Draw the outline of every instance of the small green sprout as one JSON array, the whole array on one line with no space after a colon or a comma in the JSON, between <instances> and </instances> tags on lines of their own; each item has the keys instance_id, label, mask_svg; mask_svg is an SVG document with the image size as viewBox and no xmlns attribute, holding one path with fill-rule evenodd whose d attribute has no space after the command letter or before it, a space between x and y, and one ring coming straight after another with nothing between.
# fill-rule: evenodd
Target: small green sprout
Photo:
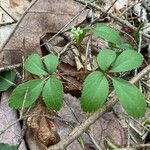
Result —
<instances>
[{"instance_id":1,"label":"small green sprout","mask_svg":"<svg viewBox=\"0 0 150 150\"><path fill-rule=\"evenodd\" d=\"M71 37L75 44L77 44L79 46L81 42L82 42L85 37L87 30L88 29L84 29L83 27L83 29L79 27L75 28L74 26L71 30Z\"/></svg>"}]
</instances>

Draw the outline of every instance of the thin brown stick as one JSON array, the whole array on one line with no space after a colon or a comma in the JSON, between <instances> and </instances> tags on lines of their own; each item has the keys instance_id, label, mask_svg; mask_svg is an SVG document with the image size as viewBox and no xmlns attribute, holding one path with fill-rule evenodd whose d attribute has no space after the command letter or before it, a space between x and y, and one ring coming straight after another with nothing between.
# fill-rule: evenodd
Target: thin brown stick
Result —
<instances>
[{"instance_id":1,"label":"thin brown stick","mask_svg":"<svg viewBox=\"0 0 150 150\"><path fill-rule=\"evenodd\" d=\"M107 15L114 19L116 21L124 25L129 27L130 28L134 30L136 29L136 27L132 25L127 21L120 18L119 18L111 13L108 13ZM81 3L85 5L87 5L87 7L90 7L99 10L97 11L102 11L100 12L105 13L105 10L101 8L101 7L96 4L89 2L91 1L79 0L74 0ZM150 35L143 33L141 34L146 38L150 39Z\"/></svg>"},{"instance_id":2,"label":"thin brown stick","mask_svg":"<svg viewBox=\"0 0 150 150\"><path fill-rule=\"evenodd\" d=\"M85 10L87 6L85 2L85 6L84 6L82 10L81 8L81 11L76 14L70 21L66 24L53 36L48 40L39 46L42 46L40 47L44 46L44 45L52 40L58 35L66 29L76 18L78 18L81 13Z\"/></svg>"},{"instance_id":3,"label":"thin brown stick","mask_svg":"<svg viewBox=\"0 0 150 150\"><path fill-rule=\"evenodd\" d=\"M76 123L69 120L64 119L59 116L50 116L45 114L45 115L29 114L31 115L25 115L16 120L7 126L5 128L5 130L4 128L1 132L0 130L0 135L2 135L4 133L10 128L20 121L29 117L33 117L36 116L41 117L45 117L49 119L57 119L61 121L64 121L66 123L73 123L71 124Z\"/></svg>"},{"instance_id":4,"label":"thin brown stick","mask_svg":"<svg viewBox=\"0 0 150 150\"><path fill-rule=\"evenodd\" d=\"M37 0L33 0L33 3L32 1L29 7L28 7L20 19L17 23L14 29L10 35L2 46L2 48L0 50L0 54L4 49L4 48L14 34L21 22L29 11L32 6L37 2ZM15 50L16 50L16 49L15 48Z\"/></svg>"},{"instance_id":5,"label":"thin brown stick","mask_svg":"<svg viewBox=\"0 0 150 150\"><path fill-rule=\"evenodd\" d=\"M8 65L4 67L0 67L0 72L12 70L18 68L22 66L22 63L17 63L19 64L9 65Z\"/></svg>"},{"instance_id":6,"label":"thin brown stick","mask_svg":"<svg viewBox=\"0 0 150 150\"><path fill-rule=\"evenodd\" d=\"M11 22L4 22L0 23L0 27L3 26L14 24L17 23L13 21Z\"/></svg>"},{"instance_id":7,"label":"thin brown stick","mask_svg":"<svg viewBox=\"0 0 150 150\"><path fill-rule=\"evenodd\" d=\"M141 144L139 145L132 147L134 148L150 148L150 144Z\"/></svg>"},{"instance_id":8,"label":"thin brown stick","mask_svg":"<svg viewBox=\"0 0 150 150\"><path fill-rule=\"evenodd\" d=\"M57 144L48 148L48 150L62 150L70 144L76 139L84 132L100 117L105 113L112 109L112 108L117 102L118 101L114 95L114 92L111 92L110 96L113 97L108 101L107 101L104 107L96 112L92 115L86 120L83 123L76 127L74 129L67 137L63 139ZM135 83L140 80L143 76L150 72L150 65L149 65L143 69L143 70L130 80L131 83Z\"/></svg>"},{"instance_id":9,"label":"thin brown stick","mask_svg":"<svg viewBox=\"0 0 150 150\"><path fill-rule=\"evenodd\" d=\"M16 24L17 21L18 20L9 13L1 6L0 7L9 17L13 19Z\"/></svg>"},{"instance_id":10,"label":"thin brown stick","mask_svg":"<svg viewBox=\"0 0 150 150\"><path fill-rule=\"evenodd\" d=\"M118 0L114 0L116 1L112 2L112 4L106 11L103 15L104 17L106 15L115 4Z\"/></svg>"}]
</instances>

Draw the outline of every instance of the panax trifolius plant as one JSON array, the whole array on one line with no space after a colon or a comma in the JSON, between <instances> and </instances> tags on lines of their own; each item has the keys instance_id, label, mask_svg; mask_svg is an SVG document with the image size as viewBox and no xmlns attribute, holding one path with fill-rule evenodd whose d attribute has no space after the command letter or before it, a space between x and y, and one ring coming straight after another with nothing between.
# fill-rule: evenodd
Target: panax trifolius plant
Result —
<instances>
[{"instance_id":1,"label":"panax trifolius plant","mask_svg":"<svg viewBox=\"0 0 150 150\"><path fill-rule=\"evenodd\" d=\"M137 68L142 64L143 60L143 56L135 51L130 44L124 43L122 38L116 30L106 25L102 24L98 24L92 31L94 35L99 37L108 42L109 47L101 50L97 56L97 63L100 68L92 72L87 76L83 84L83 88L82 93L80 100L81 106L84 112L92 112L96 111L102 107L105 103L109 92L108 76L112 81L116 96L118 97L120 102L128 114L134 117L140 117L144 116L146 109L146 101L144 96L136 86L125 80L115 75L123 72L130 71ZM33 54L26 59L25 65L25 69L29 72L38 76L39 76L39 79L36 79L25 82L17 86L12 93L10 99L10 106L17 109L28 107L32 105L42 93L43 99L47 107L53 109L57 111L62 107L64 94L63 90L63 86L58 76L56 76L55 72L59 63L58 58L54 55L50 54L46 56L41 59L39 55ZM72 33L75 44L80 45L86 34L83 32L88 30L79 28L73 28Z\"/></svg>"},{"instance_id":2,"label":"panax trifolius plant","mask_svg":"<svg viewBox=\"0 0 150 150\"><path fill-rule=\"evenodd\" d=\"M143 61L143 56L139 53L134 50L131 45L124 43L123 40L119 34L116 30L106 25L102 24L97 24L97 25L93 30L94 35L103 39L108 42L109 48L102 49L97 56L97 62L99 67L99 71L94 71L87 76L83 84L83 89L80 101L83 111L88 112L92 112L96 111L104 105L106 101L109 91L109 85L108 78L112 79L113 86L115 93L119 100L121 104L128 114L134 117L143 117L146 111L146 101L143 94L141 92L136 86L125 80L121 78L117 77L111 76L113 73L115 74L133 70L134 69L139 68Z\"/></svg>"}]
</instances>

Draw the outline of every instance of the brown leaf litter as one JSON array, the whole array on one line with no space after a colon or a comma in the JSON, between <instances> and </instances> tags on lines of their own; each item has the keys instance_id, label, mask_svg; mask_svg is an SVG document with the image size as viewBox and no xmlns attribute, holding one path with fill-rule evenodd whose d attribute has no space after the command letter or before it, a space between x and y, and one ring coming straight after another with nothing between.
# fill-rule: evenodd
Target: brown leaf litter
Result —
<instances>
[{"instance_id":1,"label":"brown leaf litter","mask_svg":"<svg viewBox=\"0 0 150 150\"><path fill-rule=\"evenodd\" d=\"M73 129L73 127L87 119L90 114L82 113L80 106L78 97L80 96L82 87L82 83L85 76L90 72L83 69L77 70L77 64L74 59L72 51L68 50L70 51L61 56L61 62L59 67L57 73L61 78L65 88L65 93L70 93L65 95L64 102L64 106L58 114L55 112L47 109L44 104L39 101L36 105L24 114L32 115L26 119L27 123L26 139L30 149L43 150L52 145L57 143L66 136L68 136L69 132ZM16 26L13 32L6 42L3 47L0 51L0 67L11 64L11 65L16 64L22 62L22 57L26 57L33 53L37 53L41 55L41 56L47 54L44 48L40 46L41 42L46 42L47 38L44 40L45 35L50 34L51 36L57 33L64 26L74 17L85 7L79 3L78 3L73 0L36 0L32 2L32 3ZM70 150L78 149L96 149L93 143L93 138L101 148L105 150L104 142L106 138L108 138L118 145L122 146L126 146L126 127L122 127L120 121L113 112L108 112L100 118L89 128L88 132L84 133L81 137L83 145L78 142L78 139L74 142L66 149ZM81 24L86 18L87 10L85 10L69 25L68 25L62 33L55 37L55 39L45 46L50 52L59 54L58 53L63 50L65 45L69 42L68 37L64 37L65 33L73 26ZM99 47L105 47L105 44L100 41L101 40L94 39L95 45ZM70 94L77 96L75 97L71 96ZM82 48L85 49L86 45ZM63 118L62 120L59 118Z\"/></svg>"}]
</instances>

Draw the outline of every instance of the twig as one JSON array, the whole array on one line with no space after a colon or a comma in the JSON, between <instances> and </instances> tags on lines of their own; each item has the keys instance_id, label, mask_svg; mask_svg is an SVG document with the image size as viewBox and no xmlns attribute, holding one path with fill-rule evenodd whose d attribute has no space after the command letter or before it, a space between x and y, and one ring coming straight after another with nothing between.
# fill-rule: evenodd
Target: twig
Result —
<instances>
[{"instance_id":1,"label":"twig","mask_svg":"<svg viewBox=\"0 0 150 150\"><path fill-rule=\"evenodd\" d=\"M91 34L88 38L86 49L85 60L84 66L86 70L87 68L88 61L89 51L91 49L90 45L92 36Z\"/></svg>"},{"instance_id":2,"label":"twig","mask_svg":"<svg viewBox=\"0 0 150 150\"><path fill-rule=\"evenodd\" d=\"M80 136L77 140L80 145L81 148L84 149L85 149L85 144L82 136ZM67 150L67 149L66 148L66 150Z\"/></svg>"},{"instance_id":3,"label":"twig","mask_svg":"<svg viewBox=\"0 0 150 150\"><path fill-rule=\"evenodd\" d=\"M81 8L81 11L76 14L70 21L66 24L53 36L48 40L39 46L42 46L40 47L44 46L44 45L52 40L58 35L66 29L78 16L85 10L87 6L85 2L85 6L84 6L82 10Z\"/></svg>"},{"instance_id":4,"label":"twig","mask_svg":"<svg viewBox=\"0 0 150 150\"><path fill-rule=\"evenodd\" d=\"M9 125L4 129L1 131L0 130L0 135L1 135L10 128L17 123L23 119L24 118L20 118L16 120Z\"/></svg>"},{"instance_id":5,"label":"twig","mask_svg":"<svg viewBox=\"0 0 150 150\"><path fill-rule=\"evenodd\" d=\"M9 13L1 6L0 7L9 17L10 17L15 21L13 22L17 22L17 19L14 17Z\"/></svg>"},{"instance_id":6,"label":"twig","mask_svg":"<svg viewBox=\"0 0 150 150\"><path fill-rule=\"evenodd\" d=\"M0 72L7 71L18 68L22 66L22 63L17 63L19 64L9 65L8 65L4 67L0 67Z\"/></svg>"},{"instance_id":7,"label":"twig","mask_svg":"<svg viewBox=\"0 0 150 150\"><path fill-rule=\"evenodd\" d=\"M127 130L128 134L127 132L128 136L127 139L128 137L127 142L127 146L129 149L130 145L130 133L131 135L130 130L130 124L129 126L130 122L130 118L128 116L127 120L128 119L127 121L128 123L127 127L128 126Z\"/></svg>"},{"instance_id":8,"label":"twig","mask_svg":"<svg viewBox=\"0 0 150 150\"><path fill-rule=\"evenodd\" d=\"M141 144L137 145L130 148L150 148L150 144Z\"/></svg>"},{"instance_id":9,"label":"twig","mask_svg":"<svg viewBox=\"0 0 150 150\"><path fill-rule=\"evenodd\" d=\"M61 121L64 121L66 123L70 123L74 124L76 123L69 120L66 120L62 118L59 116L50 116L46 114L44 115L30 114L29 115L25 115L18 119L13 122L7 126L6 127L6 128L1 131L0 130L0 135L1 135L7 131L7 130L20 121L29 117L33 117L36 116L41 117L45 117L49 119L57 119Z\"/></svg>"},{"instance_id":10,"label":"twig","mask_svg":"<svg viewBox=\"0 0 150 150\"><path fill-rule=\"evenodd\" d=\"M139 1L135 3L126 8L119 16L121 17L130 9L134 6L142 2L140 1Z\"/></svg>"},{"instance_id":11,"label":"twig","mask_svg":"<svg viewBox=\"0 0 150 150\"><path fill-rule=\"evenodd\" d=\"M145 88L149 91L150 91L150 85L144 81L140 81L144 84L142 85L146 87Z\"/></svg>"},{"instance_id":12,"label":"twig","mask_svg":"<svg viewBox=\"0 0 150 150\"><path fill-rule=\"evenodd\" d=\"M13 21L11 22L4 22L0 23L0 27L3 26L14 24L17 23Z\"/></svg>"},{"instance_id":13,"label":"twig","mask_svg":"<svg viewBox=\"0 0 150 150\"><path fill-rule=\"evenodd\" d=\"M98 144L95 140L93 136L88 132L88 134L90 138L95 146L97 150L102 150Z\"/></svg>"},{"instance_id":14,"label":"twig","mask_svg":"<svg viewBox=\"0 0 150 150\"><path fill-rule=\"evenodd\" d=\"M128 33L122 30L118 30L122 33L125 34L133 41L136 46L138 45L134 38Z\"/></svg>"},{"instance_id":15,"label":"twig","mask_svg":"<svg viewBox=\"0 0 150 150\"><path fill-rule=\"evenodd\" d=\"M130 28L134 30L137 28L132 25L127 21L120 18L119 18L111 13L108 13L107 15L114 19L114 20L119 22L124 25L129 27ZM105 13L105 10L100 7L96 4L92 3L88 1L82 0L74 0L81 3L87 5L87 8L89 6L90 7L99 10L97 11L102 11L100 12ZM143 33L141 34L146 38L150 39L150 35Z\"/></svg>"},{"instance_id":16,"label":"twig","mask_svg":"<svg viewBox=\"0 0 150 150\"><path fill-rule=\"evenodd\" d=\"M145 126L141 123L132 117L130 117L130 118L142 127L147 131L150 132L150 129Z\"/></svg>"},{"instance_id":17,"label":"twig","mask_svg":"<svg viewBox=\"0 0 150 150\"><path fill-rule=\"evenodd\" d=\"M48 150L62 150L70 144L84 132L100 117L105 113L112 109L112 108L117 102L118 101L114 95L114 92L110 92L112 93L109 95L114 96L107 102L106 102L105 106L101 109L96 112L83 122L83 123L76 127L74 129L67 137L63 139L57 144L48 148ZM131 80L130 81L131 83L135 83L140 80L143 76L150 72L150 65L149 65L146 67Z\"/></svg>"},{"instance_id":18,"label":"twig","mask_svg":"<svg viewBox=\"0 0 150 150\"><path fill-rule=\"evenodd\" d=\"M104 141L108 146L106 147L109 147L111 149L117 149L118 148L111 140L111 138L110 140L107 136L107 139L106 137Z\"/></svg>"},{"instance_id":19,"label":"twig","mask_svg":"<svg viewBox=\"0 0 150 150\"><path fill-rule=\"evenodd\" d=\"M95 146L97 149L98 150L102 150L97 143L94 138L90 133L88 130L84 133L86 133L88 135L92 142ZM81 123L74 112L70 106L69 108L69 103L68 105L66 101L65 100L66 105L67 105L75 118L78 123ZM82 138L82 137L81 136L81 138Z\"/></svg>"},{"instance_id":20,"label":"twig","mask_svg":"<svg viewBox=\"0 0 150 150\"><path fill-rule=\"evenodd\" d=\"M9 37L8 39L7 37L7 39L2 46L0 50L0 53L3 52L4 48L9 41L16 31L21 22L29 11L30 9L38 0L33 0L30 5L26 10L20 19L15 26L14 30L12 31ZM16 50L16 49L15 48L15 50Z\"/></svg>"},{"instance_id":21,"label":"twig","mask_svg":"<svg viewBox=\"0 0 150 150\"><path fill-rule=\"evenodd\" d=\"M138 49L138 53L142 52L141 51L141 47L142 39L142 31L139 31L139 40ZM138 74L137 73L137 69L136 68L134 73L136 73L134 75Z\"/></svg>"},{"instance_id":22,"label":"twig","mask_svg":"<svg viewBox=\"0 0 150 150\"><path fill-rule=\"evenodd\" d=\"M118 0L115 0L112 4L103 15L103 16L107 15L107 14L110 10L115 4Z\"/></svg>"},{"instance_id":23,"label":"twig","mask_svg":"<svg viewBox=\"0 0 150 150\"><path fill-rule=\"evenodd\" d=\"M25 121L23 119L23 126L21 132L20 139L19 137L18 143L19 143L17 147L19 150L19 148L21 144L24 139L24 137L27 127Z\"/></svg>"},{"instance_id":24,"label":"twig","mask_svg":"<svg viewBox=\"0 0 150 150\"><path fill-rule=\"evenodd\" d=\"M62 49L63 50L58 53L58 58L60 58L63 54L69 50L69 47L74 43L70 42L69 43L65 45L66 46Z\"/></svg>"}]
</instances>

